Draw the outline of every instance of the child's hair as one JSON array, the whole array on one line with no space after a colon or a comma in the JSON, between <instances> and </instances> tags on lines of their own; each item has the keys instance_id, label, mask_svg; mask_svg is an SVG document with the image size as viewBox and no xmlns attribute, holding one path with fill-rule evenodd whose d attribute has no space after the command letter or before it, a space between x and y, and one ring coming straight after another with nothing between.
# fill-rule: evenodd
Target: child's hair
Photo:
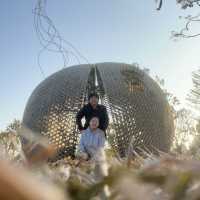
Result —
<instances>
[{"instance_id":1,"label":"child's hair","mask_svg":"<svg viewBox=\"0 0 200 200\"><path fill-rule=\"evenodd\" d=\"M97 118L99 122L99 117L97 116L92 116L90 120L89 119L89 123L93 118Z\"/></svg>"}]
</instances>

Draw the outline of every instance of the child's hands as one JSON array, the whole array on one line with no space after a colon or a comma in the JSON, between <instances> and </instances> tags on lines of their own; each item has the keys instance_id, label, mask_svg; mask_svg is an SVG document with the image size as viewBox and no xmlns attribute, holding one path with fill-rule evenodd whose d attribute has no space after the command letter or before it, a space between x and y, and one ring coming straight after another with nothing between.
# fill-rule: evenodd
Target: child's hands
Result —
<instances>
[{"instance_id":1,"label":"child's hands","mask_svg":"<svg viewBox=\"0 0 200 200\"><path fill-rule=\"evenodd\" d=\"M80 160L86 161L86 159L87 161L89 157L87 153L83 152L78 152L77 154L77 158Z\"/></svg>"},{"instance_id":2,"label":"child's hands","mask_svg":"<svg viewBox=\"0 0 200 200\"><path fill-rule=\"evenodd\" d=\"M81 154L81 158L84 160L88 160L89 157L87 153L82 152Z\"/></svg>"}]
</instances>

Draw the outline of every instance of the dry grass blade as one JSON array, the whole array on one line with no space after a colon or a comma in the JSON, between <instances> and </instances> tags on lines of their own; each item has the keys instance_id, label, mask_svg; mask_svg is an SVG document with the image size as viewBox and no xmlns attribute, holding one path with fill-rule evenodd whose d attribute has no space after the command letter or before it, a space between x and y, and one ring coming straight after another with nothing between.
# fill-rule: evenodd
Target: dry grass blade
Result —
<instances>
[{"instance_id":1,"label":"dry grass blade","mask_svg":"<svg viewBox=\"0 0 200 200\"><path fill-rule=\"evenodd\" d=\"M5 200L56 200L54 199L61 200L66 200L67 198L62 191L62 190L53 185L52 184L39 181L32 175L29 173L24 169L13 167L6 161L0 161L0 199Z\"/></svg>"},{"instance_id":2,"label":"dry grass blade","mask_svg":"<svg viewBox=\"0 0 200 200\"><path fill-rule=\"evenodd\" d=\"M36 135L40 135L34 133L29 129L23 126L22 126L19 132L21 137L23 141L25 141L23 145L22 144L23 151L26 157L28 164L33 164L43 162L48 160L46 159L52 158L55 156L56 152L56 150L53 145L49 144L46 140L46 139L40 137L36 137Z\"/></svg>"}]
</instances>

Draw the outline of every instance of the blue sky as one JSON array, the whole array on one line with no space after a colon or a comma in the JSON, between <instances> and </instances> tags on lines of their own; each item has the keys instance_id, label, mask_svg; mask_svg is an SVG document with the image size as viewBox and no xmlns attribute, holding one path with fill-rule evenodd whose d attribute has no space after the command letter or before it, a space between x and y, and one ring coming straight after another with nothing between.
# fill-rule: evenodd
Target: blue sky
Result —
<instances>
[{"instance_id":1,"label":"blue sky","mask_svg":"<svg viewBox=\"0 0 200 200\"><path fill-rule=\"evenodd\" d=\"M165 84L167 89L172 92L183 102L186 95L192 86L191 81L191 72L200 66L200 38L196 38L177 42L170 40L170 32L183 26L183 22L178 19L178 15L186 15L189 11L183 11L176 5L175 0L167 1L162 10L158 13L155 9L155 5L153 0L90 0L69 0L47 1L47 8L48 14L52 19L62 36L73 44L88 58L91 63L111 61L118 62L132 63L137 62L143 67L150 68L152 76L158 75L165 80ZM0 102L1 107L0 112L0 129L4 128L15 118L21 119L28 98L33 90L43 79L40 73L37 63L37 54L41 48L36 36L33 25L33 15L32 11L37 0L22 0L18 1L8 0L1 0L0 15L0 82L1 97ZM60 55L46 52L42 55L41 62L46 76L62 68L62 59ZM189 13L195 12L195 10L190 10ZM200 28L196 27L195 28L200 31Z\"/></svg>"}]
</instances>

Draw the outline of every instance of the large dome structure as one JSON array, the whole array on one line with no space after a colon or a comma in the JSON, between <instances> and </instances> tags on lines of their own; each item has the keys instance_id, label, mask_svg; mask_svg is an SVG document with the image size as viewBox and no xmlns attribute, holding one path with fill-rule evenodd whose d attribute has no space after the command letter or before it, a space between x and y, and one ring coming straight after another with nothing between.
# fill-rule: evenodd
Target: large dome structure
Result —
<instances>
[{"instance_id":1,"label":"large dome structure","mask_svg":"<svg viewBox=\"0 0 200 200\"><path fill-rule=\"evenodd\" d=\"M144 148L154 152L155 148L166 152L170 150L171 141L174 131L173 120L170 109L165 95L155 81L146 73L135 66L122 63L100 63L98 64L87 64L74 66L63 69L55 73L47 78L39 84L30 97L25 110L23 118L23 125L30 129L34 133L48 137L49 141L57 146L58 152L57 158L62 158L69 155L73 156L78 142L79 134L75 121L75 116L78 111L87 101L88 94L95 91L100 95L100 100L107 108L110 120L110 124L107 133L108 140L113 148L122 156L126 156L131 143L135 150Z\"/></svg>"}]
</instances>

